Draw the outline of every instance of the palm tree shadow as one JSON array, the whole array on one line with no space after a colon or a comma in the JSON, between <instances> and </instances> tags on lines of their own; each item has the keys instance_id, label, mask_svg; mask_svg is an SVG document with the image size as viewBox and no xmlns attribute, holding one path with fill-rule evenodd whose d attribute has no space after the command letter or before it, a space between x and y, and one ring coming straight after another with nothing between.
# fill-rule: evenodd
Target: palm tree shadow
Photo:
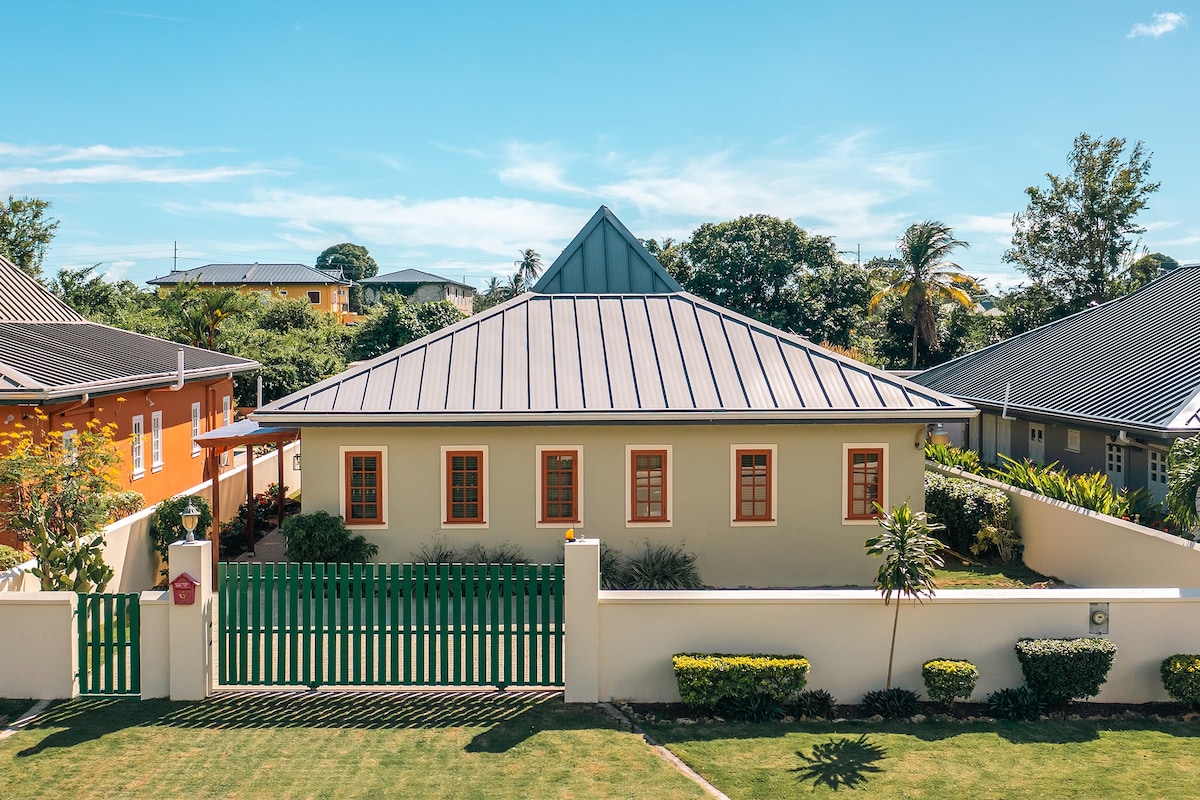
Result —
<instances>
[{"instance_id":1,"label":"palm tree shadow","mask_svg":"<svg viewBox=\"0 0 1200 800\"><path fill-rule=\"evenodd\" d=\"M813 783L814 788L824 785L835 791L843 787L853 789L866 782L868 775L884 771L875 763L886 757L886 750L873 743L864 734L855 739L846 737L838 740L832 739L827 743L814 746L811 756L799 751L795 754L805 763L789 771L797 774L797 780Z\"/></svg>"}]
</instances>

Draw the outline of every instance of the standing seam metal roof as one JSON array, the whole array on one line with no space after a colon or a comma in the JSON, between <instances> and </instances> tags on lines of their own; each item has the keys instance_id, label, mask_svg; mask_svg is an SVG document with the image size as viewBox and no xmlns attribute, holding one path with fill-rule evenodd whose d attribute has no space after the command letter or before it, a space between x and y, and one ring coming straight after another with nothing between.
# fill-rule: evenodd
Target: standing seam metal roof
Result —
<instances>
[{"instance_id":1,"label":"standing seam metal roof","mask_svg":"<svg viewBox=\"0 0 1200 800\"><path fill-rule=\"evenodd\" d=\"M410 268L362 279L357 282L361 285L416 283L434 283L454 285L476 291L475 287L461 282L431 274L420 270Z\"/></svg>"},{"instance_id":2,"label":"standing seam metal roof","mask_svg":"<svg viewBox=\"0 0 1200 800\"><path fill-rule=\"evenodd\" d=\"M187 270L179 271L148 281L150 285L173 285L186 282L192 282L204 285L227 285L232 286L294 284L353 285L350 281L302 264L256 264L211 264Z\"/></svg>"},{"instance_id":3,"label":"standing seam metal roof","mask_svg":"<svg viewBox=\"0 0 1200 800\"><path fill-rule=\"evenodd\" d=\"M85 318L54 295L4 256L0 254L0 322L82 322Z\"/></svg>"}]
</instances>

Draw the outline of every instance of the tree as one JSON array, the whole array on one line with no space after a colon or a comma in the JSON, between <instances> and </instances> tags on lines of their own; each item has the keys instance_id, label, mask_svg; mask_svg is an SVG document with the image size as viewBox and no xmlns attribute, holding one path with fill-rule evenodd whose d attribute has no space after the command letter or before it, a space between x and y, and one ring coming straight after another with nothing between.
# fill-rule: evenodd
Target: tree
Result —
<instances>
[{"instance_id":1,"label":"tree","mask_svg":"<svg viewBox=\"0 0 1200 800\"><path fill-rule=\"evenodd\" d=\"M104 540L101 532L115 506L126 499L118 493L117 466L121 460L114 439L115 427L92 420L66 442L60 430L40 435L35 429L18 424L12 432L0 433L4 451L0 456L0 486L5 491L0 517L30 548L38 565L32 573L40 579L43 591L103 591L114 572L102 559ZM38 409L35 414L39 423L47 422L48 417Z\"/></svg>"},{"instance_id":2,"label":"tree","mask_svg":"<svg viewBox=\"0 0 1200 800\"><path fill-rule=\"evenodd\" d=\"M347 242L333 245L325 249L318 257L315 265L317 269L328 270L340 270L344 278L356 282L366 278L374 277L378 274L379 268L377 263L364 246ZM355 285L350 288L349 297L350 312L358 313L362 312L362 286Z\"/></svg>"},{"instance_id":3,"label":"tree","mask_svg":"<svg viewBox=\"0 0 1200 800\"><path fill-rule=\"evenodd\" d=\"M373 358L409 343L465 318L462 312L448 301L414 304L408 304L402 296L388 293L384 295L380 306L374 309L365 321L357 326L351 351L352 358L356 360Z\"/></svg>"},{"instance_id":4,"label":"tree","mask_svg":"<svg viewBox=\"0 0 1200 800\"><path fill-rule=\"evenodd\" d=\"M235 289L207 289L199 292L184 305L181 326L182 331L191 338L193 346L202 346L210 350L214 348L220 327L227 319L246 313L248 309L248 299Z\"/></svg>"},{"instance_id":5,"label":"tree","mask_svg":"<svg viewBox=\"0 0 1200 800\"><path fill-rule=\"evenodd\" d=\"M1196 510L1196 502L1197 492L1200 488L1200 436L1176 439L1168 454L1168 490L1165 504L1172 520L1183 530L1192 530L1200 520Z\"/></svg>"},{"instance_id":6,"label":"tree","mask_svg":"<svg viewBox=\"0 0 1200 800\"><path fill-rule=\"evenodd\" d=\"M1125 271L1125 292L1132 292L1162 275L1179 267L1179 263L1176 259L1161 253L1145 254L1134 260Z\"/></svg>"},{"instance_id":7,"label":"tree","mask_svg":"<svg viewBox=\"0 0 1200 800\"><path fill-rule=\"evenodd\" d=\"M41 266L48 247L60 222L46 214L51 204L48 200L28 197L17 199L10 195L7 205L0 201L0 254L6 257L25 272L36 279L41 280Z\"/></svg>"},{"instance_id":8,"label":"tree","mask_svg":"<svg viewBox=\"0 0 1200 800\"><path fill-rule=\"evenodd\" d=\"M1148 182L1150 155L1139 140L1124 161L1125 138L1096 139L1083 132L1075 140L1068 161L1072 172L1064 178L1048 173L1049 189L1032 186L1025 190L1029 200L1026 210L1014 215L1012 247L1004 253L1004 260L1013 263L1038 283L1046 283L1073 311L1082 309L1089 302L1103 302L1119 295L1123 289L1118 280L1123 260L1135 245L1134 236L1145 231L1134 219L1161 184Z\"/></svg>"},{"instance_id":9,"label":"tree","mask_svg":"<svg viewBox=\"0 0 1200 800\"><path fill-rule=\"evenodd\" d=\"M878 275L886 285L870 299L869 310L873 312L886 297L901 297L901 309L905 319L913 325L911 368L915 369L918 361L918 340L923 340L934 350L938 345L938 310L944 302L955 302L967 308L973 307L974 301L965 289L981 290L975 280L960 271L960 267L947 259L954 249L969 246L967 242L954 238L950 227L936 220L912 224L902 236L898 247L900 267L888 269Z\"/></svg>"},{"instance_id":10,"label":"tree","mask_svg":"<svg viewBox=\"0 0 1200 800\"><path fill-rule=\"evenodd\" d=\"M885 605L889 605L893 593L919 601L923 593L932 597L935 591L934 568L944 564L936 552L944 546L931 533L944 529L943 525L928 522L925 512L913 512L906 502L887 513L877 502L874 507L880 514L878 523L883 532L865 542L868 554L884 558L876 576L876 586L882 592ZM886 688L890 691L900 602L896 601L888 666Z\"/></svg>"},{"instance_id":11,"label":"tree","mask_svg":"<svg viewBox=\"0 0 1200 800\"><path fill-rule=\"evenodd\" d=\"M521 252L521 258L513 263L517 266L516 275L519 279L520 285L524 287L522 291L528 291L536 282L541 273L542 263L540 255L534 249L526 249Z\"/></svg>"},{"instance_id":12,"label":"tree","mask_svg":"<svg viewBox=\"0 0 1200 800\"><path fill-rule=\"evenodd\" d=\"M683 244L670 237L665 237L661 244L653 238L640 240L643 245L652 256L674 277L682 284L686 284L690 278L690 265L684 252Z\"/></svg>"}]
</instances>

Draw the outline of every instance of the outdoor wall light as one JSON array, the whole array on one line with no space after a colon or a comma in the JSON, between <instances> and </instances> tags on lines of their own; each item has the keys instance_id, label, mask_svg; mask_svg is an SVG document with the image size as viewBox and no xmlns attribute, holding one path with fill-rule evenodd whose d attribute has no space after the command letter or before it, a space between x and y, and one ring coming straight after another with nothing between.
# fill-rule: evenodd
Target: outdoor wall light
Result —
<instances>
[{"instance_id":1,"label":"outdoor wall light","mask_svg":"<svg viewBox=\"0 0 1200 800\"><path fill-rule=\"evenodd\" d=\"M181 519L183 526L186 531L185 542L195 542L194 532L198 524L200 516L199 510L194 507L193 503L189 500L188 504L181 514Z\"/></svg>"}]
</instances>

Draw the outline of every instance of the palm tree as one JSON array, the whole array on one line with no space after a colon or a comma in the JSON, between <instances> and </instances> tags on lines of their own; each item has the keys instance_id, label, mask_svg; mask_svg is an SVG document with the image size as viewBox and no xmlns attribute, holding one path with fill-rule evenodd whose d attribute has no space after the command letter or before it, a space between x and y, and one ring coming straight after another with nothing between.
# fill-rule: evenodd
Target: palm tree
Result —
<instances>
[{"instance_id":1,"label":"palm tree","mask_svg":"<svg viewBox=\"0 0 1200 800\"><path fill-rule=\"evenodd\" d=\"M887 285L870 299L869 313L873 313L881 302L888 297L900 296L903 315L913 324L912 369L917 367L918 341L923 339L930 347L937 347L937 309L944 302L956 302L970 310L975 302L966 289L981 291L975 279L962 272L960 266L947 259L955 248L970 246L967 242L954 238L951 227L936 221L927 221L911 225L901 238L898 250L902 267L886 270L881 276Z\"/></svg>"},{"instance_id":2,"label":"palm tree","mask_svg":"<svg viewBox=\"0 0 1200 800\"><path fill-rule=\"evenodd\" d=\"M209 289L190 296L185 300L180 312L179 331L190 339L193 345L213 349L220 325L228 318L240 315L246 311L246 299L234 289Z\"/></svg>"},{"instance_id":3,"label":"palm tree","mask_svg":"<svg viewBox=\"0 0 1200 800\"><path fill-rule=\"evenodd\" d=\"M877 502L874 506L880 515L878 522L883 532L864 543L870 555L884 557L876 578L877 588L882 591L885 605L890 604L892 593L918 600L923 593L933 597L935 589L933 568L944 564L936 551L943 547L942 543L930 534L934 531L943 529L944 525L928 522L925 512L912 512L906 502L887 513ZM895 610L888 667L886 688L890 690L900 603L898 599Z\"/></svg>"},{"instance_id":4,"label":"palm tree","mask_svg":"<svg viewBox=\"0 0 1200 800\"><path fill-rule=\"evenodd\" d=\"M521 258L514 262L518 269L513 281L524 288L515 294L519 294L532 287L540 275L542 268L541 256L534 249L526 249L521 251Z\"/></svg>"}]
</instances>

